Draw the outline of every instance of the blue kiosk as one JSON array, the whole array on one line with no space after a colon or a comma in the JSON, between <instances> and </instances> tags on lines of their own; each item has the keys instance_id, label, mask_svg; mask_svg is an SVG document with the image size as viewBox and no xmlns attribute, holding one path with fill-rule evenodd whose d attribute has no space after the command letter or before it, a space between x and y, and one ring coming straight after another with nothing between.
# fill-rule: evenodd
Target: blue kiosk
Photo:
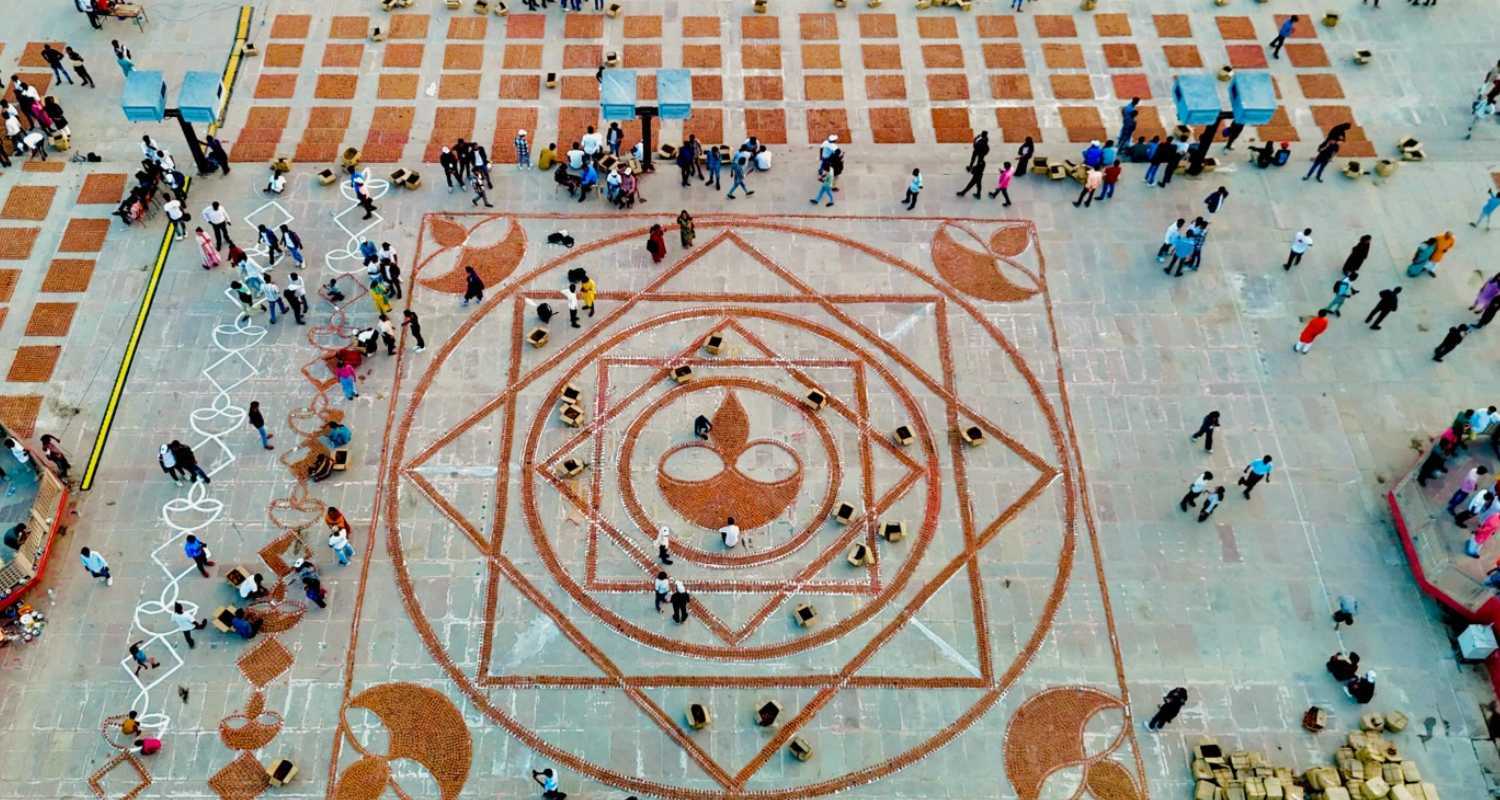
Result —
<instances>
[{"instance_id":1,"label":"blue kiosk","mask_svg":"<svg viewBox=\"0 0 1500 800\"><path fill-rule=\"evenodd\" d=\"M1219 81L1211 75L1180 75L1175 80L1172 94L1179 124L1190 126L1204 126L1205 130L1191 155L1186 174L1199 175L1203 169L1203 162L1223 122L1230 120L1242 125L1263 125L1270 122L1277 108L1273 82L1268 72L1241 72L1235 74L1229 85L1230 109L1226 111L1222 106L1217 85Z\"/></svg>"},{"instance_id":2,"label":"blue kiosk","mask_svg":"<svg viewBox=\"0 0 1500 800\"><path fill-rule=\"evenodd\" d=\"M126 80L121 99L122 112L127 120L133 122L159 122L168 117L177 119L200 174L211 172L214 167L204 156L202 146L193 127L193 123L210 124L216 121L222 97L222 85L218 74L205 71L188 71L179 90L177 107L169 108L166 104L166 87L162 72L155 70L134 70Z\"/></svg>"},{"instance_id":3,"label":"blue kiosk","mask_svg":"<svg viewBox=\"0 0 1500 800\"><path fill-rule=\"evenodd\" d=\"M643 171L654 171L652 155L651 118L658 117L665 119L685 119L690 115L692 104L690 71L685 69L665 69L657 71L657 106L637 106L637 74L635 70L612 69L604 71L601 81L600 103L602 119L616 121L639 117L642 123Z\"/></svg>"}]
</instances>

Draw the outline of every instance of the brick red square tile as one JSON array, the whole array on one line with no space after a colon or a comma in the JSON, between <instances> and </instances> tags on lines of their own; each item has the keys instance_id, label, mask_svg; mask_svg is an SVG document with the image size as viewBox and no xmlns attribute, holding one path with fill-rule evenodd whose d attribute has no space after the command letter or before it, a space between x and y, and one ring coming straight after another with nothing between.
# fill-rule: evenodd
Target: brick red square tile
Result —
<instances>
[{"instance_id":1,"label":"brick red square tile","mask_svg":"<svg viewBox=\"0 0 1500 800\"><path fill-rule=\"evenodd\" d=\"M800 35L803 40L833 40L838 38L836 16L831 13L801 13L799 17L799 23Z\"/></svg>"},{"instance_id":2,"label":"brick red square tile","mask_svg":"<svg viewBox=\"0 0 1500 800\"><path fill-rule=\"evenodd\" d=\"M713 38L717 39L720 35L720 18L712 16L688 16L683 18L683 38Z\"/></svg>"},{"instance_id":3,"label":"brick red square tile","mask_svg":"<svg viewBox=\"0 0 1500 800\"><path fill-rule=\"evenodd\" d=\"M570 45L564 45L563 58L563 68L568 69L583 68L594 69L604 62L603 47L599 45Z\"/></svg>"},{"instance_id":4,"label":"brick red square tile","mask_svg":"<svg viewBox=\"0 0 1500 800\"><path fill-rule=\"evenodd\" d=\"M1148 99L1152 97L1149 82L1145 74L1137 73L1110 76L1115 95L1119 99L1127 100L1134 98Z\"/></svg>"},{"instance_id":5,"label":"brick red square tile","mask_svg":"<svg viewBox=\"0 0 1500 800\"><path fill-rule=\"evenodd\" d=\"M625 38L662 38L662 17L658 15L626 15L624 19L623 29Z\"/></svg>"},{"instance_id":6,"label":"brick red square tile","mask_svg":"<svg viewBox=\"0 0 1500 800\"><path fill-rule=\"evenodd\" d=\"M262 73L255 88L254 97L258 99L283 99L293 97L295 90L298 76L294 73Z\"/></svg>"},{"instance_id":7,"label":"brick red square tile","mask_svg":"<svg viewBox=\"0 0 1500 800\"><path fill-rule=\"evenodd\" d=\"M831 44L810 44L802 46L803 69L840 69L842 65L839 46Z\"/></svg>"},{"instance_id":8,"label":"brick red square tile","mask_svg":"<svg viewBox=\"0 0 1500 800\"><path fill-rule=\"evenodd\" d=\"M777 17L764 15L746 15L741 17L741 34L744 39L774 39L779 38L779 22Z\"/></svg>"},{"instance_id":9,"label":"brick red square tile","mask_svg":"<svg viewBox=\"0 0 1500 800\"><path fill-rule=\"evenodd\" d=\"M542 46L530 44L507 44L504 49L502 65L506 69L540 69L542 58Z\"/></svg>"},{"instance_id":10,"label":"brick red square tile","mask_svg":"<svg viewBox=\"0 0 1500 800\"><path fill-rule=\"evenodd\" d=\"M723 92L722 77L718 74L692 74L691 79L692 95L695 101L723 101Z\"/></svg>"},{"instance_id":11,"label":"brick red square tile","mask_svg":"<svg viewBox=\"0 0 1500 800\"><path fill-rule=\"evenodd\" d=\"M636 76L637 90L637 98L642 101L653 101L657 99L656 74L649 73Z\"/></svg>"},{"instance_id":12,"label":"brick red square tile","mask_svg":"<svg viewBox=\"0 0 1500 800\"><path fill-rule=\"evenodd\" d=\"M1076 26L1073 17L1069 15L1035 15L1033 19L1039 36L1046 38L1065 38L1077 36Z\"/></svg>"},{"instance_id":13,"label":"brick red square tile","mask_svg":"<svg viewBox=\"0 0 1500 800\"><path fill-rule=\"evenodd\" d=\"M1158 38L1188 38L1192 36L1189 17L1185 14L1158 14L1153 16L1153 20Z\"/></svg>"},{"instance_id":14,"label":"brick red square tile","mask_svg":"<svg viewBox=\"0 0 1500 800\"><path fill-rule=\"evenodd\" d=\"M514 142L517 130L527 130L530 142L531 158L535 159L536 155L549 142L554 141L556 137L546 138L538 131L538 109L534 106L523 108L498 108L496 114L496 124L493 142L490 151L493 163L515 163L516 157Z\"/></svg>"},{"instance_id":15,"label":"brick red square tile","mask_svg":"<svg viewBox=\"0 0 1500 800\"><path fill-rule=\"evenodd\" d=\"M583 14L568 14L565 19L564 30L564 38L571 39L586 39L597 40L603 36L604 22L604 17L599 15Z\"/></svg>"},{"instance_id":16,"label":"brick red square tile","mask_svg":"<svg viewBox=\"0 0 1500 800\"><path fill-rule=\"evenodd\" d=\"M310 162L323 162L337 159L342 147L342 141L328 141L323 138L312 140L305 138L298 143L294 152L294 158L299 161Z\"/></svg>"},{"instance_id":17,"label":"brick red square tile","mask_svg":"<svg viewBox=\"0 0 1500 800\"><path fill-rule=\"evenodd\" d=\"M804 79L804 99L811 101L839 101L844 99L843 81L840 75L806 75Z\"/></svg>"},{"instance_id":18,"label":"brick red square tile","mask_svg":"<svg viewBox=\"0 0 1500 800\"><path fill-rule=\"evenodd\" d=\"M586 107L563 106L558 109L557 139L562 150L562 142L579 142L590 126L597 128L599 124L599 110L598 106Z\"/></svg>"},{"instance_id":19,"label":"brick red square tile","mask_svg":"<svg viewBox=\"0 0 1500 800\"><path fill-rule=\"evenodd\" d=\"M1107 138L1099 110L1091 106L1064 106L1059 108L1059 112L1063 126L1067 130L1070 142L1087 142L1095 139L1102 140Z\"/></svg>"},{"instance_id":20,"label":"brick red square tile","mask_svg":"<svg viewBox=\"0 0 1500 800\"><path fill-rule=\"evenodd\" d=\"M46 161L39 161L28 159L21 166L22 172L31 173L60 173L66 170L67 166L67 162L57 159Z\"/></svg>"},{"instance_id":21,"label":"brick red square tile","mask_svg":"<svg viewBox=\"0 0 1500 800\"><path fill-rule=\"evenodd\" d=\"M364 39L368 36L369 28L369 16L334 16L330 24L329 39Z\"/></svg>"},{"instance_id":22,"label":"brick red square tile","mask_svg":"<svg viewBox=\"0 0 1500 800\"><path fill-rule=\"evenodd\" d=\"M917 16L919 37L926 39L934 38L945 39L958 39L958 30L956 18L945 16Z\"/></svg>"},{"instance_id":23,"label":"brick red square tile","mask_svg":"<svg viewBox=\"0 0 1500 800\"><path fill-rule=\"evenodd\" d=\"M563 75L561 79L561 91L560 95L563 100L598 100L600 96L599 82L592 76L578 75Z\"/></svg>"},{"instance_id":24,"label":"brick red square tile","mask_svg":"<svg viewBox=\"0 0 1500 800\"><path fill-rule=\"evenodd\" d=\"M19 59L19 65L29 67L47 67L47 63L40 53L45 46L45 42L33 41L26 44Z\"/></svg>"},{"instance_id":25,"label":"brick red square tile","mask_svg":"<svg viewBox=\"0 0 1500 800\"><path fill-rule=\"evenodd\" d=\"M75 201L78 204L98 204L117 205L123 197L126 183L126 175L118 173L94 173L87 176Z\"/></svg>"},{"instance_id":26,"label":"brick red square tile","mask_svg":"<svg viewBox=\"0 0 1500 800\"><path fill-rule=\"evenodd\" d=\"M47 216L57 189L51 186L16 185L11 188L4 204L0 209L0 219L39 221L44 220Z\"/></svg>"},{"instance_id":27,"label":"brick red square tile","mask_svg":"<svg viewBox=\"0 0 1500 800\"><path fill-rule=\"evenodd\" d=\"M890 107L888 108L869 108L868 113L873 139L876 144L910 144L915 142L909 110L904 107Z\"/></svg>"},{"instance_id":28,"label":"brick red square tile","mask_svg":"<svg viewBox=\"0 0 1500 800\"><path fill-rule=\"evenodd\" d=\"M278 141L260 140L245 140L245 130L240 131L240 138L233 142L229 155L231 162L238 163L267 161L276 155L281 129L274 129Z\"/></svg>"},{"instance_id":29,"label":"brick red square tile","mask_svg":"<svg viewBox=\"0 0 1500 800\"><path fill-rule=\"evenodd\" d=\"M0 260L23 260L28 259L39 232L39 228L22 228L6 227L0 229Z\"/></svg>"},{"instance_id":30,"label":"brick red square tile","mask_svg":"<svg viewBox=\"0 0 1500 800\"><path fill-rule=\"evenodd\" d=\"M350 122L352 111L349 107L341 106L317 106L310 109L308 125L309 128L346 128Z\"/></svg>"},{"instance_id":31,"label":"brick red square tile","mask_svg":"<svg viewBox=\"0 0 1500 800\"><path fill-rule=\"evenodd\" d=\"M741 46L742 67L746 69L771 69L778 70L782 69L780 45L766 44L751 45L747 44Z\"/></svg>"},{"instance_id":32,"label":"brick red square tile","mask_svg":"<svg viewBox=\"0 0 1500 800\"><path fill-rule=\"evenodd\" d=\"M966 100L970 97L967 75L963 74L944 73L928 75L926 79L929 99L933 101L943 101Z\"/></svg>"},{"instance_id":33,"label":"brick red square tile","mask_svg":"<svg viewBox=\"0 0 1500 800\"><path fill-rule=\"evenodd\" d=\"M960 69L964 68L963 52L960 45L922 45L923 65L929 68L955 68Z\"/></svg>"},{"instance_id":34,"label":"brick red square tile","mask_svg":"<svg viewBox=\"0 0 1500 800\"><path fill-rule=\"evenodd\" d=\"M1029 76L1024 73L1008 73L989 76L991 94L994 99L1000 100L1033 99Z\"/></svg>"},{"instance_id":35,"label":"brick red square tile","mask_svg":"<svg viewBox=\"0 0 1500 800\"><path fill-rule=\"evenodd\" d=\"M1297 77L1303 96L1309 99L1341 99L1345 96L1338 78L1334 74L1298 74Z\"/></svg>"},{"instance_id":36,"label":"brick red square tile","mask_svg":"<svg viewBox=\"0 0 1500 800\"><path fill-rule=\"evenodd\" d=\"M866 95L869 100L903 100L907 98L907 94L904 75L896 74L892 75L866 75Z\"/></svg>"},{"instance_id":37,"label":"brick red square tile","mask_svg":"<svg viewBox=\"0 0 1500 800\"><path fill-rule=\"evenodd\" d=\"M32 437L35 433L35 424L44 398L40 395L25 395L23 396L8 396L0 397L0 422L9 430L22 437Z\"/></svg>"},{"instance_id":38,"label":"brick red square tile","mask_svg":"<svg viewBox=\"0 0 1500 800\"><path fill-rule=\"evenodd\" d=\"M299 43L271 43L266 45L263 57L263 62L266 67L295 69L300 67L305 46Z\"/></svg>"},{"instance_id":39,"label":"brick red square tile","mask_svg":"<svg viewBox=\"0 0 1500 800\"><path fill-rule=\"evenodd\" d=\"M1053 74L1049 78L1054 98L1075 100L1082 99L1093 99L1094 95L1090 78L1087 74Z\"/></svg>"},{"instance_id":40,"label":"brick red square tile","mask_svg":"<svg viewBox=\"0 0 1500 800\"><path fill-rule=\"evenodd\" d=\"M1132 30L1128 16L1123 13L1097 13L1092 15L1099 37L1110 37L1131 36Z\"/></svg>"},{"instance_id":41,"label":"brick red square tile","mask_svg":"<svg viewBox=\"0 0 1500 800\"><path fill-rule=\"evenodd\" d=\"M21 272L19 269L0 269L0 304L11 300L15 289L19 281Z\"/></svg>"},{"instance_id":42,"label":"brick red square tile","mask_svg":"<svg viewBox=\"0 0 1500 800\"><path fill-rule=\"evenodd\" d=\"M710 145L724 143L724 109L715 107L702 107L695 104L688 119L684 121L684 136L693 135L697 136L700 142Z\"/></svg>"},{"instance_id":43,"label":"brick red square tile","mask_svg":"<svg viewBox=\"0 0 1500 800\"><path fill-rule=\"evenodd\" d=\"M61 353L61 347L53 345L26 345L16 348L15 356L6 379L11 382L41 383L50 380Z\"/></svg>"},{"instance_id":44,"label":"brick red square tile","mask_svg":"<svg viewBox=\"0 0 1500 800\"><path fill-rule=\"evenodd\" d=\"M1138 107L1137 125L1135 135L1139 137L1144 137L1148 142L1151 138L1159 136L1165 138L1167 134L1161 119L1160 113L1156 107L1143 104Z\"/></svg>"},{"instance_id":45,"label":"brick red square tile","mask_svg":"<svg viewBox=\"0 0 1500 800\"><path fill-rule=\"evenodd\" d=\"M1163 49L1168 65L1173 68L1182 69L1200 68L1204 65L1197 47L1193 45L1163 45Z\"/></svg>"},{"instance_id":46,"label":"brick red square tile","mask_svg":"<svg viewBox=\"0 0 1500 800\"><path fill-rule=\"evenodd\" d=\"M438 98L445 100L468 99L478 99L481 75L477 73L445 73L440 76Z\"/></svg>"},{"instance_id":47,"label":"brick red square tile","mask_svg":"<svg viewBox=\"0 0 1500 800\"><path fill-rule=\"evenodd\" d=\"M846 110L841 108L809 108L806 113L809 145L822 142L830 135L837 135L840 142L847 142L851 140Z\"/></svg>"},{"instance_id":48,"label":"brick red square tile","mask_svg":"<svg viewBox=\"0 0 1500 800\"><path fill-rule=\"evenodd\" d=\"M57 337L66 336L77 309L77 304L68 302L38 302L33 305L24 335L30 337Z\"/></svg>"},{"instance_id":49,"label":"brick red square tile","mask_svg":"<svg viewBox=\"0 0 1500 800\"><path fill-rule=\"evenodd\" d=\"M1297 15L1299 19L1294 24L1293 31L1288 38L1292 39L1317 38L1316 29L1313 23L1313 16L1307 12L1302 12ZM1274 17L1277 31L1283 23L1293 15L1287 14L1275 14Z\"/></svg>"},{"instance_id":50,"label":"brick red square tile","mask_svg":"<svg viewBox=\"0 0 1500 800\"><path fill-rule=\"evenodd\" d=\"M252 106L247 115L247 119L244 128L278 128L286 126L289 118L290 110L287 106Z\"/></svg>"},{"instance_id":51,"label":"brick red square tile","mask_svg":"<svg viewBox=\"0 0 1500 800\"><path fill-rule=\"evenodd\" d=\"M1228 44L1226 48L1229 64L1237 69L1254 69L1265 68L1268 64L1265 52L1260 44Z\"/></svg>"},{"instance_id":52,"label":"brick red square tile","mask_svg":"<svg viewBox=\"0 0 1500 800\"><path fill-rule=\"evenodd\" d=\"M623 46L622 61L623 66L627 68L635 68L656 69L662 66L661 46L656 44L627 44Z\"/></svg>"},{"instance_id":53,"label":"brick red square tile","mask_svg":"<svg viewBox=\"0 0 1500 800\"><path fill-rule=\"evenodd\" d=\"M1228 40L1256 40L1257 38L1251 19L1247 16L1227 15L1215 17L1215 21L1222 38Z\"/></svg>"},{"instance_id":54,"label":"brick red square tile","mask_svg":"<svg viewBox=\"0 0 1500 800\"><path fill-rule=\"evenodd\" d=\"M1291 122L1284 107L1277 107L1270 122L1266 125L1257 127L1257 136L1263 141L1282 141L1295 142L1301 140Z\"/></svg>"},{"instance_id":55,"label":"brick red square tile","mask_svg":"<svg viewBox=\"0 0 1500 800\"><path fill-rule=\"evenodd\" d=\"M1142 63L1138 48L1134 44L1122 43L1105 43L1103 48L1106 64L1111 68L1131 68L1140 67Z\"/></svg>"},{"instance_id":56,"label":"brick red square tile","mask_svg":"<svg viewBox=\"0 0 1500 800\"><path fill-rule=\"evenodd\" d=\"M503 99L536 99L540 97L540 75L501 75L499 97Z\"/></svg>"},{"instance_id":57,"label":"brick red square tile","mask_svg":"<svg viewBox=\"0 0 1500 800\"><path fill-rule=\"evenodd\" d=\"M468 16L452 16L450 20L446 38L451 39L469 39L480 40L485 38L488 20L487 16L466 15Z\"/></svg>"},{"instance_id":58,"label":"brick red square tile","mask_svg":"<svg viewBox=\"0 0 1500 800\"><path fill-rule=\"evenodd\" d=\"M426 13L400 13L391 15L389 21L388 38L392 40L426 40L429 28L430 15Z\"/></svg>"},{"instance_id":59,"label":"brick red square tile","mask_svg":"<svg viewBox=\"0 0 1500 800\"><path fill-rule=\"evenodd\" d=\"M311 15L305 14L278 14L273 22L270 38L275 39L299 39L306 38L310 31Z\"/></svg>"},{"instance_id":60,"label":"brick red square tile","mask_svg":"<svg viewBox=\"0 0 1500 800\"><path fill-rule=\"evenodd\" d=\"M972 129L967 107L958 108L931 108L931 114L936 141L940 143L970 143L975 135Z\"/></svg>"},{"instance_id":61,"label":"brick red square tile","mask_svg":"<svg viewBox=\"0 0 1500 800\"><path fill-rule=\"evenodd\" d=\"M887 13L862 13L858 16L860 36L864 38L896 38L898 34L896 15Z\"/></svg>"},{"instance_id":62,"label":"brick red square tile","mask_svg":"<svg viewBox=\"0 0 1500 800\"><path fill-rule=\"evenodd\" d=\"M719 69L722 65L721 51L719 45L703 45L683 44L682 49L682 66L691 69Z\"/></svg>"},{"instance_id":63,"label":"brick red square tile","mask_svg":"<svg viewBox=\"0 0 1500 800\"><path fill-rule=\"evenodd\" d=\"M1321 67L1325 68L1331 65L1323 45L1315 43L1290 43L1283 46L1284 54L1294 67L1305 68Z\"/></svg>"},{"instance_id":64,"label":"brick red square tile","mask_svg":"<svg viewBox=\"0 0 1500 800\"><path fill-rule=\"evenodd\" d=\"M783 79L779 76L744 76L744 99L751 101L779 101L784 98Z\"/></svg>"},{"instance_id":65,"label":"brick red square tile","mask_svg":"<svg viewBox=\"0 0 1500 800\"><path fill-rule=\"evenodd\" d=\"M863 65L866 70L881 69L900 69L902 65L901 56L901 48L897 45L867 45L861 47Z\"/></svg>"},{"instance_id":66,"label":"brick red square tile","mask_svg":"<svg viewBox=\"0 0 1500 800\"><path fill-rule=\"evenodd\" d=\"M330 44L325 47L321 66L328 68L359 68L364 51L364 44Z\"/></svg>"},{"instance_id":67,"label":"brick red square tile","mask_svg":"<svg viewBox=\"0 0 1500 800\"><path fill-rule=\"evenodd\" d=\"M65 294L89 290L89 283L93 278L93 268L95 264L91 258L55 258L46 268L46 276L42 280L42 290L46 293ZM5 302L11 298L4 293L0 293L0 302Z\"/></svg>"},{"instance_id":68,"label":"brick red square tile","mask_svg":"<svg viewBox=\"0 0 1500 800\"><path fill-rule=\"evenodd\" d=\"M330 74L324 73L318 75L314 94L314 98L325 99L353 99L356 90L358 78L357 74Z\"/></svg>"},{"instance_id":69,"label":"brick red square tile","mask_svg":"<svg viewBox=\"0 0 1500 800\"><path fill-rule=\"evenodd\" d=\"M744 110L745 120L745 128L748 136L753 136L765 144L787 144L787 135L785 110L781 108L769 109L754 109L748 108Z\"/></svg>"},{"instance_id":70,"label":"brick red square tile","mask_svg":"<svg viewBox=\"0 0 1500 800\"><path fill-rule=\"evenodd\" d=\"M417 93L419 76L413 73L404 74L388 73L382 73L379 77L377 92L377 99L414 99Z\"/></svg>"},{"instance_id":71,"label":"brick red square tile","mask_svg":"<svg viewBox=\"0 0 1500 800\"><path fill-rule=\"evenodd\" d=\"M1080 69L1085 68L1085 60L1081 45L1053 43L1042 43L1044 61L1049 69Z\"/></svg>"},{"instance_id":72,"label":"brick red square tile","mask_svg":"<svg viewBox=\"0 0 1500 800\"><path fill-rule=\"evenodd\" d=\"M447 44L444 53L443 70L481 70L483 65L483 46L478 44Z\"/></svg>"},{"instance_id":73,"label":"brick red square tile","mask_svg":"<svg viewBox=\"0 0 1500 800\"><path fill-rule=\"evenodd\" d=\"M423 160L429 163L437 163L442 147L448 145L459 138L472 140L476 115L476 111L472 106L454 107L437 107L433 125L430 131L430 138L424 151Z\"/></svg>"},{"instance_id":74,"label":"brick red square tile","mask_svg":"<svg viewBox=\"0 0 1500 800\"><path fill-rule=\"evenodd\" d=\"M75 218L69 220L58 248L58 252L99 252L109 231L110 219L91 219Z\"/></svg>"},{"instance_id":75,"label":"brick red square tile","mask_svg":"<svg viewBox=\"0 0 1500 800\"><path fill-rule=\"evenodd\" d=\"M505 17L505 36L506 40L519 39L545 39L546 18L545 14L519 14L513 13ZM602 17L592 15L570 14L564 28L580 23L572 23L572 19L597 20L600 31L602 32Z\"/></svg>"},{"instance_id":76,"label":"brick red square tile","mask_svg":"<svg viewBox=\"0 0 1500 800\"><path fill-rule=\"evenodd\" d=\"M990 43L982 43L981 47L986 67L992 69L1020 69L1025 68L1025 63L1022 45L1018 43Z\"/></svg>"},{"instance_id":77,"label":"brick red square tile","mask_svg":"<svg viewBox=\"0 0 1500 800\"><path fill-rule=\"evenodd\" d=\"M421 68L425 46L419 43L390 43L385 46L383 57L383 66L390 68Z\"/></svg>"},{"instance_id":78,"label":"brick red square tile","mask_svg":"<svg viewBox=\"0 0 1500 800\"><path fill-rule=\"evenodd\" d=\"M376 129L387 130L409 130L414 122L415 112L415 106L377 106L373 112L370 127Z\"/></svg>"},{"instance_id":79,"label":"brick red square tile","mask_svg":"<svg viewBox=\"0 0 1500 800\"><path fill-rule=\"evenodd\" d=\"M981 15L976 18L978 33L981 38L1016 38L1018 34L1015 18L1011 16L989 15Z\"/></svg>"}]
</instances>

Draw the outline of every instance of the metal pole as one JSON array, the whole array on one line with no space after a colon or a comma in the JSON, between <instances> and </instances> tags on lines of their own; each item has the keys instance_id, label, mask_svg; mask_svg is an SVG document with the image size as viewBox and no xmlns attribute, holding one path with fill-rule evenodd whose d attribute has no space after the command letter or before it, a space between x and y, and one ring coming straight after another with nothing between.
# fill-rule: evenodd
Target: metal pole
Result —
<instances>
[{"instance_id":1,"label":"metal pole","mask_svg":"<svg viewBox=\"0 0 1500 800\"><path fill-rule=\"evenodd\" d=\"M200 175L212 173L216 167L205 156L201 144L191 123L183 119L181 115L177 109L168 109L165 113L169 116L175 117L178 121L190 152L198 169Z\"/></svg>"},{"instance_id":2,"label":"metal pole","mask_svg":"<svg viewBox=\"0 0 1500 800\"><path fill-rule=\"evenodd\" d=\"M637 112L642 125L642 147L643 151L642 172L654 172L654 166L652 160L653 147L651 133L651 119L658 115L658 109L654 107L638 107Z\"/></svg>"},{"instance_id":3,"label":"metal pole","mask_svg":"<svg viewBox=\"0 0 1500 800\"><path fill-rule=\"evenodd\" d=\"M1191 153L1189 165L1185 173L1190 176L1195 176L1201 174L1204 168L1204 161L1222 123L1227 120L1233 119L1233 111L1221 111L1217 119L1210 125L1205 127L1204 133L1200 136L1197 148Z\"/></svg>"}]
</instances>

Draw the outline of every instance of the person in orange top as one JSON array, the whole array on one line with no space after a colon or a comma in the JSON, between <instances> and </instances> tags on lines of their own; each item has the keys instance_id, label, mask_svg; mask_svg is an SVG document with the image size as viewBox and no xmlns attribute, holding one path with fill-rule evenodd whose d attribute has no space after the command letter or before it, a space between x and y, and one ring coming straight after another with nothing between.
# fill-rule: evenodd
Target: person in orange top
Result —
<instances>
[{"instance_id":1,"label":"person in orange top","mask_svg":"<svg viewBox=\"0 0 1500 800\"><path fill-rule=\"evenodd\" d=\"M1320 309L1316 317L1309 320L1300 333L1298 342L1294 344L1294 350L1300 354L1306 354L1315 340L1327 330L1329 323L1327 317L1329 312L1325 309Z\"/></svg>"},{"instance_id":2,"label":"person in orange top","mask_svg":"<svg viewBox=\"0 0 1500 800\"><path fill-rule=\"evenodd\" d=\"M1441 262L1446 254L1455 244L1456 240L1451 231L1446 231L1436 238L1436 248L1429 260L1433 265Z\"/></svg>"}]
</instances>

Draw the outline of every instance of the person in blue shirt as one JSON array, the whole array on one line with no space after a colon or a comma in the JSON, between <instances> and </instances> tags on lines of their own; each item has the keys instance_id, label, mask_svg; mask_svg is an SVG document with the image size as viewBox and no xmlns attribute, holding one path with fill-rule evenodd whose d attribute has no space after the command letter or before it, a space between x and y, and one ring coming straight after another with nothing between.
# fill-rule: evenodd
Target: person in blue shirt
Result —
<instances>
[{"instance_id":1,"label":"person in blue shirt","mask_svg":"<svg viewBox=\"0 0 1500 800\"><path fill-rule=\"evenodd\" d=\"M1273 58L1279 59L1280 52L1286 40L1292 33L1299 18L1294 14L1282 23L1275 38L1268 44L1272 51Z\"/></svg>"},{"instance_id":2,"label":"person in blue shirt","mask_svg":"<svg viewBox=\"0 0 1500 800\"><path fill-rule=\"evenodd\" d=\"M1129 103L1121 108L1122 123L1119 134L1116 138L1122 148L1129 144L1137 126L1138 107L1141 99L1133 96Z\"/></svg>"},{"instance_id":3,"label":"person in blue shirt","mask_svg":"<svg viewBox=\"0 0 1500 800\"><path fill-rule=\"evenodd\" d=\"M1107 140L1101 152L1100 166L1107 167L1116 162L1118 155L1118 151L1113 140Z\"/></svg>"},{"instance_id":4,"label":"person in blue shirt","mask_svg":"<svg viewBox=\"0 0 1500 800\"><path fill-rule=\"evenodd\" d=\"M1238 483L1244 487L1243 496L1248 500L1254 487L1263 480L1269 483L1271 473L1273 468L1271 455L1267 454L1247 465Z\"/></svg>"},{"instance_id":5,"label":"person in blue shirt","mask_svg":"<svg viewBox=\"0 0 1500 800\"><path fill-rule=\"evenodd\" d=\"M1082 156L1085 166L1093 168L1101 166L1103 150L1099 142L1095 140L1083 151Z\"/></svg>"}]
</instances>

